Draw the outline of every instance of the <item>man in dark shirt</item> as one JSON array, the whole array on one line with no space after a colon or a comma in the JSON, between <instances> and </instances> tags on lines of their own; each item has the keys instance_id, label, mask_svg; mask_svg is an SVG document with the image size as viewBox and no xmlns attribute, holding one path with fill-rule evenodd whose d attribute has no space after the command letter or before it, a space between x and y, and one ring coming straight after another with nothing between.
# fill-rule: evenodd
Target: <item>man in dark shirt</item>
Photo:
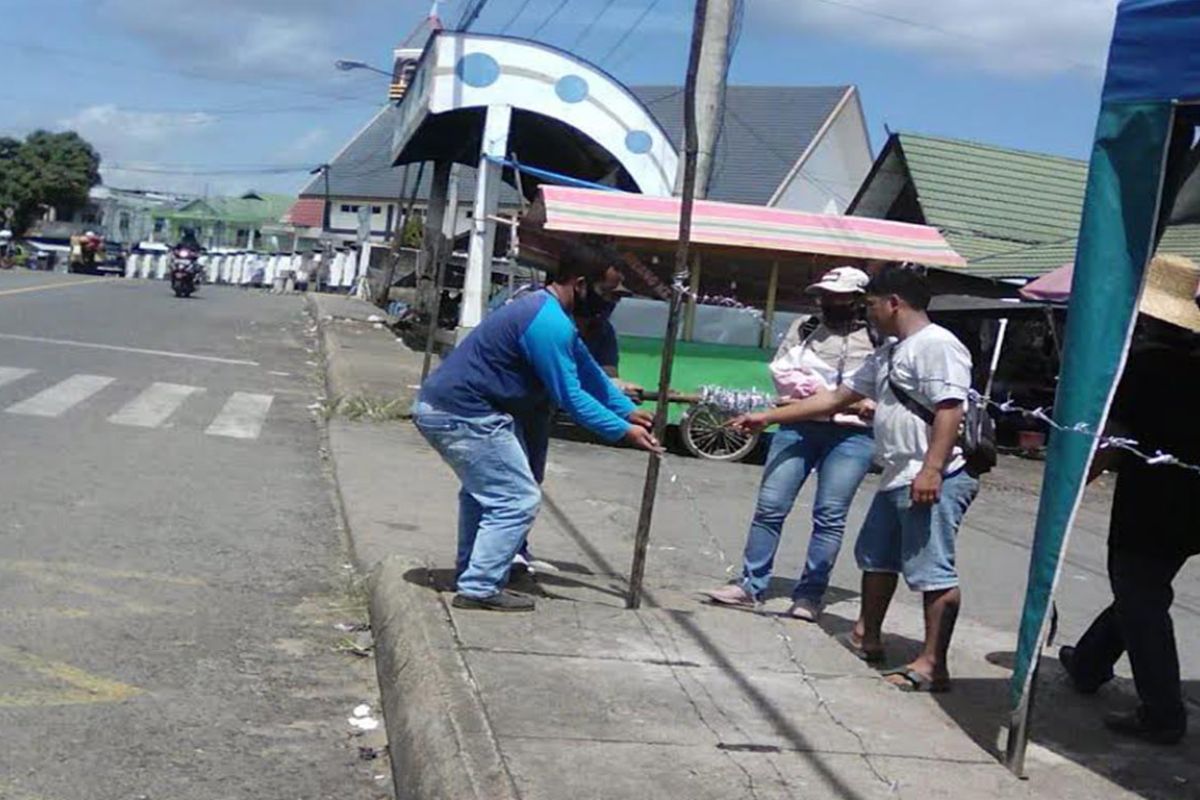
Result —
<instances>
[{"instance_id":1,"label":"man in dark shirt","mask_svg":"<svg viewBox=\"0 0 1200 800\"><path fill-rule=\"evenodd\" d=\"M1186 730L1186 713L1181 691L1179 662L1170 611L1174 597L1171 583L1188 558L1200 551L1200 473L1172 465L1152 465L1125 452L1106 450L1099 452L1091 477L1115 465L1117 478L1110 525L1108 568L1114 602L1099 615L1075 647L1062 647L1059 658L1077 690L1090 695L1113 677L1113 667L1123 653L1128 653L1140 704L1134 711L1106 715L1105 724L1115 732L1162 744L1179 742ZM1195 409L1200 407L1200 338L1184 329L1144 317L1111 413L1110 433L1136 440L1142 453L1168 452L1191 464L1200 463L1200 429L1195 420Z\"/></svg>"},{"instance_id":2,"label":"man in dark shirt","mask_svg":"<svg viewBox=\"0 0 1200 800\"><path fill-rule=\"evenodd\" d=\"M602 369L625 394L635 397L643 392L643 387L623 381L619 377L619 343L616 331L610 319L620 299L632 293L624 286L622 269L611 265L603 274L601 281L596 284L597 291L590 295L588 300L575 309L574 318L584 344Z\"/></svg>"}]
</instances>

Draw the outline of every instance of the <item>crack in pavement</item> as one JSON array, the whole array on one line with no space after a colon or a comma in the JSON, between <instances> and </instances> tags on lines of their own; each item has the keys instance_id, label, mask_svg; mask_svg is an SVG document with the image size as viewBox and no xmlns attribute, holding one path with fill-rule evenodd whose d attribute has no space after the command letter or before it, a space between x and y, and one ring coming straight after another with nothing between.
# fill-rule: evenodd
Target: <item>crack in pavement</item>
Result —
<instances>
[{"instance_id":1,"label":"crack in pavement","mask_svg":"<svg viewBox=\"0 0 1200 800\"><path fill-rule=\"evenodd\" d=\"M810 678L806 667L800 662L791 642L791 638L778 617L772 617L771 622L780 629L778 637L782 643L786 656L800 671L801 680L817 700L818 706L836 726L850 734L858 742L860 749L860 756L876 779L888 788L889 792L901 798L899 782L886 777L874 763L862 735L846 723L834 712L821 692Z\"/></svg>"},{"instance_id":2,"label":"crack in pavement","mask_svg":"<svg viewBox=\"0 0 1200 800\"><path fill-rule=\"evenodd\" d=\"M675 667L668 668L673 679L683 694L698 720L713 736L719 745L723 740L722 736L706 717L694 696L689 691ZM641 610L632 611L652 643L658 648L665 660L670 661L670 656L663 644L656 636ZM727 758L745 777L747 789L755 800L759 797L754 779L748 769L734 758L733 754L727 751L721 751L723 756ZM675 644L677 655L682 656L677 644ZM675 641L668 631L668 637ZM664 625L664 631L668 630Z\"/></svg>"}]
</instances>

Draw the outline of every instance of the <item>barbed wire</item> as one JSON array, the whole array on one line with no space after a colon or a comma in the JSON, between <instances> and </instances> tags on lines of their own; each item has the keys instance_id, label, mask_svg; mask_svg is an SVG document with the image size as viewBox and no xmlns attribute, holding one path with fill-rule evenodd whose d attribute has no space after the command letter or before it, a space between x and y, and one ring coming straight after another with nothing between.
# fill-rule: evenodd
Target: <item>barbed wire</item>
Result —
<instances>
[{"instance_id":1,"label":"barbed wire","mask_svg":"<svg viewBox=\"0 0 1200 800\"><path fill-rule=\"evenodd\" d=\"M956 384L937 378L927 378L916 381L925 384L936 383L945 388L957 389L978 405L994 409L1001 414L1020 414L1023 418L1039 421L1055 432L1084 436L1097 441L1099 449L1118 450L1128 453L1151 466L1173 466L1200 474L1200 465L1190 463L1171 453L1158 449L1151 453L1137 439L1115 435L1108 435L1096 430L1086 422L1061 424L1051 416L1051 408L1044 406L1030 408L1019 405L1010 398L1000 402L985 396L972 387ZM699 403L734 416L772 408L780 404L780 398L756 389L736 389L710 385L699 388Z\"/></svg>"}]
</instances>

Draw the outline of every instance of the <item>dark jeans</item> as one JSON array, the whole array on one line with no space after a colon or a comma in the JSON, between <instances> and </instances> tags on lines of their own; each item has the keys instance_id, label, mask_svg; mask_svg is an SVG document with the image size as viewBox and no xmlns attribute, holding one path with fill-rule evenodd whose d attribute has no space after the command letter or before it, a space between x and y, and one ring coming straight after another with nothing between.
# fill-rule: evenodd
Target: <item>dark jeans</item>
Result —
<instances>
[{"instance_id":1,"label":"dark jeans","mask_svg":"<svg viewBox=\"0 0 1200 800\"><path fill-rule=\"evenodd\" d=\"M1178 654L1169 610L1174 598L1172 581L1187 560L1186 556L1145 555L1123 550L1109 551L1108 568L1114 603L1098 616L1076 646L1076 681L1099 684L1112 677L1114 664L1124 652L1128 651L1137 691L1147 718L1156 724L1174 726L1186 722L1186 712L1182 699Z\"/></svg>"}]
</instances>

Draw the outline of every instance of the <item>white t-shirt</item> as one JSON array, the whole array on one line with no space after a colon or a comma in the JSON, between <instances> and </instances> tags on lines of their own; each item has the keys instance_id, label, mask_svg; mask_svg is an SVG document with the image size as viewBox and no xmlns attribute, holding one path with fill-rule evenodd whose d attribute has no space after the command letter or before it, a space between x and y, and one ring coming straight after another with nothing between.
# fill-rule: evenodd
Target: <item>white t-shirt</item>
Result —
<instances>
[{"instance_id":1,"label":"white t-shirt","mask_svg":"<svg viewBox=\"0 0 1200 800\"><path fill-rule=\"evenodd\" d=\"M849 389L877 401L874 424L877 460L883 470L880 489L889 490L911 484L920 470L929 447L931 427L896 398L889 386L889 357L891 379L914 399L932 410L939 404L951 400L966 401L971 383L971 356L965 346L949 331L935 324L930 324L904 340L892 339L879 348L846 383ZM950 474L963 468L965 462L960 448L956 445L943 473Z\"/></svg>"}]
</instances>

